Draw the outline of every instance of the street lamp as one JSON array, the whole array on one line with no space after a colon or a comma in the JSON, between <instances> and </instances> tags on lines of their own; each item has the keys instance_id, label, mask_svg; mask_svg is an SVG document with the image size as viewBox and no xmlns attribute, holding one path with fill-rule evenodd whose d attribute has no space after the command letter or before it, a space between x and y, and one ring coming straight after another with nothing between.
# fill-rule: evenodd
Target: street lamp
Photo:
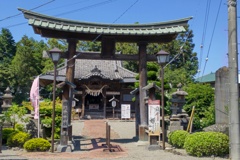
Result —
<instances>
[{"instance_id":1,"label":"street lamp","mask_svg":"<svg viewBox=\"0 0 240 160\"><path fill-rule=\"evenodd\" d=\"M60 53L61 51L57 48L55 48L49 51L48 52L49 57L51 58L53 63L54 63L54 74L53 89L53 104L52 119L52 130L51 137L52 135L51 146L51 151L53 154L54 150L54 140L55 124L55 101L56 97L55 93L56 87L56 79L57 65L59 61L60 57Z\"/></svg>"},{"instance_id":2,"label":"street lamp","mask_svg":"<svg viewBox=\"0 0 240 160\"><path fill-rule=\"evenodd\" d=\"M162 147L164 151L165 149L165 128L164 111L164 65L169 62L169 53L166 52L162 50L160 51L156 54L157 60L159 64L161 67L160 75L161 79L161 93L162 91L161 98L162 114Z\"/></svg>"}]
</instances>

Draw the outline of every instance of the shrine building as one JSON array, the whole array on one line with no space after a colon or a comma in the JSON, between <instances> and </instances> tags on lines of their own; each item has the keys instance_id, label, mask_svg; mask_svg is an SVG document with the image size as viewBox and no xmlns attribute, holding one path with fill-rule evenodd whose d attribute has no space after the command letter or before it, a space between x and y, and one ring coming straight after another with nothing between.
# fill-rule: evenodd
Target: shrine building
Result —
<instances>
[{"instance_id":1,"label":"shrine building","mask_svg":"<svg viewBox=\"0 0 240 160\"><path fill-rule=\"evenodd\" d=\"M132 99L134 97L130 93L134 86L135 78L137 74L128 70L122 66L122 62L114 60L95 60L77 59L75 62L75 70L74 79L73 83L77 86L74 90L74 101L73 106L75 111L79 112L80 116L83 117L90 114L91 118L112 118L113 107L110 101L113 97L118 100L114 109L115 113L115 118L120 118L121 114L121 104L130 104L131 108L132 117L134 117L135 109ZM66 65L58 69L58 75L57 77L58 83L65 81L66 77ZM44 86L50 83L53 78L53 74L52 73L43 75L40 76L40 83Z\"/></svg>"}]
</instances>

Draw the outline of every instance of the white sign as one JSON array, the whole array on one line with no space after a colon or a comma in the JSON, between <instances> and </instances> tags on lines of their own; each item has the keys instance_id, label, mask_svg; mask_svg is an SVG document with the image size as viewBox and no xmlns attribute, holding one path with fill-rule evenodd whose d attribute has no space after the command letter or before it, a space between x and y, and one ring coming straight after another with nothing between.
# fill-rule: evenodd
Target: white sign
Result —
<instances>
[{"instance_id":1,"label":"white sign","mask_svg":"<svg viewBox=\"0 0 240 160\"><path fill-rule=\"evenodd\" d=\"M160 100L156 100L152 101L153 100L148 100L148 123L149 127L148 125L150 131L156 131L160 129Z\"/></svg>"},{"instance_id":2,"label":"white sign","mask_svg":"<svg viewBox=\"0 0 240 160\"><path fill-rule=\"evenodd\" d=\"M121 116L122 120L124 118L130 118L131 112L131 108L130 104L122 104L121 107Z\"/></svg>"},{"instance_id":3,"label":"white sign","mask_svg":"<svg viewBox=\"0 0 240 160\"><path fill-rule=\"evenodd\" d=\"M116 101L113 100L112 103L112 107L116 107Z\"/></svg>"}]
</instances>

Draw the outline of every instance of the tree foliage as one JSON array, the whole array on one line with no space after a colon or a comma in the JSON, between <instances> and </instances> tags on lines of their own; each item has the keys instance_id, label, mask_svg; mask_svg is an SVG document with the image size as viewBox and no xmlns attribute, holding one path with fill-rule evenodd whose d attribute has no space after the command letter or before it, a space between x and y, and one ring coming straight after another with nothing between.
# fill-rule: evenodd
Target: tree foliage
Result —
<instances>
[{"instance_id":1,"label":"tree foliage","mask_svg":"<svg viewBox=\"0 0 240 160\"><path fill-rule=\"evenodd\" d=\"M194 127L198 129L201 128L205 127L207 126L209 122L205 121L203 122L200 120L205 118L205 120L210 118L214 120L212 116L214 116L213 111L211 107L213 107L214 97L214 91L210 85L209 84L191 83L189 84L183 88L188 94L186 97L186 103L184 107L185 111L190 115L192 110L192 107L195 106L194 119ZM211 124L212 122L212 121L210 122Z\"/></svg>"},{"instance_id":2,"label":"tree foliage","mask_svg":"<svg viewBox=\"0 0 240 160\"><path fill-rule=\"evenodd\" d=\"M12 61L10 69L11 69L11 85L14 89L15 91L15 95L17 95L14 100L18 103L20 103L23 99L27 99L29 95L22 93L27 93L31 90L30 89L32 83L33 77L38 75L42 73L43 65L42 51L46 48L46 44L42 41L39 42L33 39L26 36L23 36L21 40L17 43L17 49L16 54L13 60Z\"/></svg>"},{"instance_id":3,"label":"tree foliage","mask_svg":"<svg viewBox=\"0 0 240 160\"><path fill-rule=\"evenodd\" d=\"M16 126L17 122L27 122L30 120L24 115L28 112L27 111L25 107L19 107L18 105L14 105L12 106L8 109L9 110L3 112L3 116L1 116L1 121L3 122L7 122L13 125L13 129L15 129L15 124Z\"/></svg>"},{"instance_id":4,"label":"tree foliage","mask_svg":"<svg viewBox=\"0 0 240 160\"><path fill-rule=\"evenodd\" d=\"M11 73L9 69L9 67L13 58L15 55L16 49L16 45L11 33L8 29L4 29L4 27L1 31L0 36L0 72L0 81L1 79L0 86L0 91L2 91L7 88L10 84L10 82L9 78Z\"/></svg>"}]
</instances>

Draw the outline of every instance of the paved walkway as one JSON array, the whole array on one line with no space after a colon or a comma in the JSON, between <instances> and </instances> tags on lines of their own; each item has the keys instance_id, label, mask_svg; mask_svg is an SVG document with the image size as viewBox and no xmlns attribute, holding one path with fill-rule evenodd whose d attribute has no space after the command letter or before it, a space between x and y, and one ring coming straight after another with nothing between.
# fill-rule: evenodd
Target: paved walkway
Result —
<instances>
[{"instance_id":1,"label":"paved walkway","mask_svg":"<svg viewBox=\"0 0 240 160\"><path fill-rule=\"evenodd\" d=\"M200 158L189 156L182 150L159 150L149 151L146 146L141 146L135 137L135 121L125 121L115 120L107 121L111 128L111 144L114 146L119 146L123 151L119 151L117 147L115 152L102 151L106 147L101 145L106 143L105 134L106 136L106 121L102 120L76 120L72 122L73 128L73 135L75 142L75 148L74 152L68 153L64 152L64 153L37 152L29 153L25 151L17 151L9 150L4 147L2 153L0 153L0 159L36 159L40 160L47 159L79 159L83 160L94 159L104 159L108 160L112 159L123 160L130 160L134 159L139 160L146 160L144 159L153 160L160 160L158 159L167 160L196 160L200 159L207 160L225 160L227 159L216 157L210 157Z\"/></svg>"}]
</instances>

